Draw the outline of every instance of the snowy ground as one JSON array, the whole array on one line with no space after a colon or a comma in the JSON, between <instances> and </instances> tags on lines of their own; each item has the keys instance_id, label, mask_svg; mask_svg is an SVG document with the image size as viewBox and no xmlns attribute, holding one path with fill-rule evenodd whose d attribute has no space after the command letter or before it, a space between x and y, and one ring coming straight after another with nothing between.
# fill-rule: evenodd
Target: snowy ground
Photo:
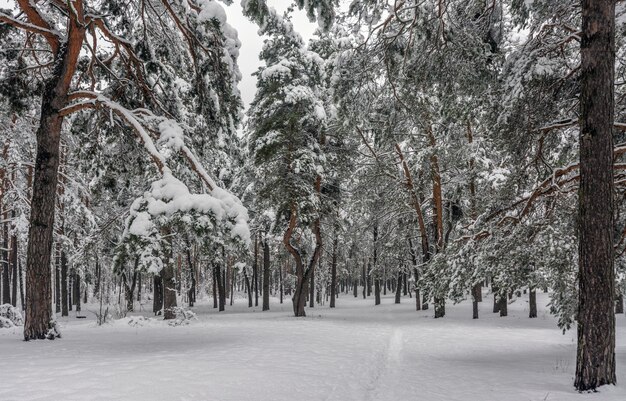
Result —
<instances>
[{"instance_id":1,"label":"snowy ground","mask_svg":"<svg viewBox=\"0 0 626 401\"><path fill-rule=\"evenodd\" d=\"M92 313L86 321L72 318L60 320L63 327L63 339L56 341L21 342L21 329L0 329L0 400L228 400L239 401L378 400L464 400L626 400L626 317L617 316L617 351L618 387L603 388L599 393L580 395L572 388L576 347L574 330L562 335L553 318L541 309L537 319L527 319L527 303L522 298L509 306L509 316L503 319L491 313L491 296L485 296L479 320L471 320L471 302L448 306L445 319L432 319L432 310L415 312L412 298L403 298L403 304L394 306L392 297L384 297L382 305L373 306L373 298L365 300L342 294L334 311L322 306L307 310L308 318L291 318L290 302L281 305L273 298L270 313L247 309L247 300L241 299L230 310L218 314L206 304L195 308L199 319L188 326L171 327L160 321L151 321L142 326L130 327L127 318L102 327L95 326ZM546 294L537 294L540 305L547 302Z\"/></svg>"}]
</instances>

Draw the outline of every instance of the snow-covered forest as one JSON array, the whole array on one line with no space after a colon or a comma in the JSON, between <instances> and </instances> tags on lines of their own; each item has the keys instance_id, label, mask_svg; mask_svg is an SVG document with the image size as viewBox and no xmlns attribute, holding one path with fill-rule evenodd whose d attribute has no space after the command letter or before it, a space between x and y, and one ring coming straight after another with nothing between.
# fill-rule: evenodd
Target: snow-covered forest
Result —
<instances>
[{"instance_id":1,"label":"snow-covered forest","mask_svg":"<svg viewBox=\"0 0 626 401\"><path fill-rule=\"evenodd\" d=\"M47 0L0 0L0 400L525 400L626 400L626 254L626 2L618 0L236 0ZM255 26L254 38L262 38L254 93L242 93L241 53L246 37L229 16L234 7ZM314 35L302 35L302 16L317 25Z\"/></svg>"}]
</instances>

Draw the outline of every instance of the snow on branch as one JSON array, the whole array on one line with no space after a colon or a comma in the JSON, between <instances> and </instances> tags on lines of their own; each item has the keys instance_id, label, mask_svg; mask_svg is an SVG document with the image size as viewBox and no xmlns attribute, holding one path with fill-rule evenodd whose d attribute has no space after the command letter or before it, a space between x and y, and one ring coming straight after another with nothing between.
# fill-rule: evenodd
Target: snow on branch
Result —
<instances>
[{"instance_id":1,"label":"snow on branch","mask_svg":"<svg viewBox=\"0 0 626 401\"><path fill-rule=\"evenodd\" d=\"M183 129L176 121L155 115L147 109L130 110L100 94L88 91L76 91L69 95L70 100L85 99L72 104L61 110L63 116L79 110L102 108L110 110L131 126L159 171L162 178L152 184L152 189L141 198L145 203L141 212L139 203L131 205L131 220L126 233L139 236L149 234L152 228L151 216L171 216L178 212L195 212L199 214L210 214L218 223L226 225L233 239L237 238L246 244L250 242L247 210L236 196L217 186L189 147L185 145ZM147 127L152 124L157 124L159 137L157 143L168 152L180 152L192 170L206 187L209 193L192 195L186 185L175 177L168 165L169 157L157 148L150 134L158 134Z\"/></svg>"}]
</instances>

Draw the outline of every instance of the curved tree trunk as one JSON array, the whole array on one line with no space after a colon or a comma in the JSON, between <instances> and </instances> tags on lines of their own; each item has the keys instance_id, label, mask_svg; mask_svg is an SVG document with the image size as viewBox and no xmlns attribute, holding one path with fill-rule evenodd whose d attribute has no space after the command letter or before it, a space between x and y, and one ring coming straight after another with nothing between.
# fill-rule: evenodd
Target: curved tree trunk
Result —
<instances>
[{"instance_id":1,"label":"curved tree trunk","mask_svg":"<svg viewBox=\"0 0 626 401\"><path fill-rule=\"evenodd\" d=\"M616 384L615 359L614 270L613 229L613 142L614 98L615 36L615 0L582 0L582 7L580 116L580 140L579 233L579 282L578 341L575 386L579 391L591 390L603 384Z\"/></svg>"}]
</instances>

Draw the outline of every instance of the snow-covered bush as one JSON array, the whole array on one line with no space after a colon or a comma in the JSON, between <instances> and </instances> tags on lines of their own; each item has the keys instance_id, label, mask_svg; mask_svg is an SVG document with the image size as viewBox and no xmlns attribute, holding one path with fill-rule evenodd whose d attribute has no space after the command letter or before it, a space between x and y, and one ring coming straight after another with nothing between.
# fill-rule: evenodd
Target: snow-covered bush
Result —
<instances>
[{"instance_id":1,"label":"snow-covered bush","mask_svg":"<svg viewBox=\"0 0 626 401\"><path fill-rule=\"evenodd\" d=\"M197 320L197 317L195 313L189 310L187 310L181 307L174 307L173 310L176 316L176 318L168 322L169 326L173 326L188 325L191 320Z\"/></svg>"},{"instance_id":2,"label":"snow-covered bush","mask_svg":"<svg viewBox=\"0 0 626 401\"><path fill-rule=\"evenodd\" d=\"M8 328L16 326L20 326L24 324L23 318L18 308L14 307L10 304L4 304L0 306L0 328Z\"/></svg>"},{"instance_id":3,"label":"snow-covered bush","mask_svg":"<svg viewBox=\"0 0 626 401\"><path fill-rule=\"evenodd\" d=\"M61 333L60 326L56 320L51 320L49 323L49 329L47 333L46 338L50 340L53 340L57 338L61 338Z\"/></svg>"}]
</instances>

